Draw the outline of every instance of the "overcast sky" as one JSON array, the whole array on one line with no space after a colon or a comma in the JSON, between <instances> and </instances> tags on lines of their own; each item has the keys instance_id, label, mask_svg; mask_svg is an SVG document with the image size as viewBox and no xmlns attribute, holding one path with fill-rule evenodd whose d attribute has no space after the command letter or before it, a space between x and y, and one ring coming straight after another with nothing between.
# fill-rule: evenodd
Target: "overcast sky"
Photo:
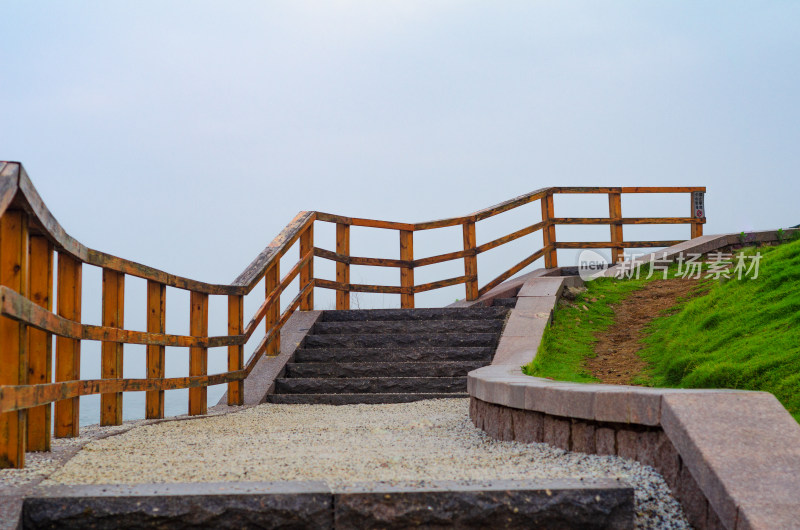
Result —
<instances>
[{"instance_id":1,"label":"overcast sky","mask_svg":"<svg viewBox=\"0 0 800 530\"><path fill-rule=\"evenodd\" d=\"M0 159L22 161L41 195L67 231L88 246L204 281L229 283L300 209L401 221L420 221L464 214L540 187L555 185L707 185L707 233L786 227L799 223L797 170L800 164L800 3L794 1L748 2L608 1L434 2L201 2L15 2L0 2L4 33L0 45ZM623 215L689 216L689 198L674 201L623 203ZM395 234L354 235L354 253L397 255ZM556 204L556 214L601 216L608 212L605 197ZM454 231L450 241L420 235L418 255L459 249L461 235ZM481 262L481 282L526 255L525 248ZM484 241L525 226L526 218L511 216L478 234ZM463 295L463 288L457 288L425 302L441 305ZM425 282L462 273L443 272L417 273ZM585 238L606 239L608 227ZM688 237L688 227L666 237Z\"/></svg>"}]
</instances>

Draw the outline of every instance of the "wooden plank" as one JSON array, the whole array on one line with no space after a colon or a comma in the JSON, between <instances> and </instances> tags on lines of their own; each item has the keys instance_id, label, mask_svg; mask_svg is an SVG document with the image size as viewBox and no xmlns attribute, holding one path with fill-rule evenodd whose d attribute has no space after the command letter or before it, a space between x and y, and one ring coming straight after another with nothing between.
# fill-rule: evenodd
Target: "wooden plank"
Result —
<instances>
[{"instance_id":1,"label":"wooden plank","mask_svg":"<svg viewBox=\"0 0 800 530\"><path fill-rule=\"evenodd\" d=\"M551 187L551 193L574 194L599 194L618 193L622 192L622 188L618 187Z\"/></svg>"},{"instance_id":2,"label":"wooden plank","mask_svg":"<svg viewBox=\"0 0 800 530\"><path fill-rule=\"evenodd\" d=\"M337 223L336 228L336 254L350 258L350 225L342 223ZM336 262L336 281L346 285L350 283L350 267L349 262ZM336 310L349 310L351 298L349 291L336 291Z\"/></svg>"},{"instance_id":3,"label":"wooden plank","mask_svg":"<svg viewBox=\"0 0 800 530\"><path fill-rule=\"evenodd\" d=\"M0 412L5 412L21 410L43 405L58 400L65 400L76 399L80 396L109 393L119 393L127 391L139 391L168 390L203 387L225 383L246 378L247 374L246 370L210 375L160 379L106 379L78 380L37 385L6 385L0 386Z\"/></svg>"},{"instance_id":4,"label":"wooden plank","mask_svg":"<svg viewBox=\"0 0 800 530\"><path fill-rule=\"evenodd\" d=\"M479 296L484 294L507 279L523 269L541 257L547 255L547 249L540 249L518 263L488 283L479 290Z\"/></svg>"},{"instance_id":5,"label":"wooden plank","mask_svg":"<svg viewBox=\"0 0 800 530\"><path fill-rule=\"evenodd\" d=\"M110 269L103 269L102 284L102 326L124 329L124 274ZM101 377L107 379L121 379L123 375L123 343L104 341L101 346ZM101 425L120 425L122 421L122 392L101 394L101 414L100 419Z\"/></svg>"},{"instance_id":6,"label":"wooden plank","mask_svg":"<svg viewBox=\"0 0 800 530\"><path fill-rule=\"evenodd\" d=\"M248 266L234 281L233 285L242 287L241 291L233 292L228 294L248 294L260 280L275 260L279 260L297 240L304 229L316 219L317 213L305 211L299 213Z\"/></svg>"},{"instance_id":7,"label":"wooden plank","mask_svg":"<svg viewBox=\"0 0 800 530\"><path fill-rule=\"evenodd\" d=\"M316 287L331 289L339 291L348 291L391 294L409 294L413 289L409 287L355 284L342 284L338 282L317 278L313 281Z\"/></svg>"},{"instance_id":8,"label":"wooden plank","mask_svg":"<svg viewBox=\"0 0 800 530\"><path fill-rule=\"evenodd\" d=\"M549 193L550 188L543 188L525 194L478 211L472 214L476 221L482 220L529 203L542 198Z\"/></svg>"},{"instance_id":9,"label":"wooden plank","mask_svg":"<svg viewBox=\"0 0 800 530\"><path fill-rule=\"evenodd\" d=\"M478 270L476 246L476 233L474 221L470 221L463 224L462 232L463 246L465 252L475 252L474 255L464 256L465 286L465 291L466 299L470 301L478 299Z\"/></svg>"},{"instance_id":10,"label":"wooden plank","mask_svg":"<svg viewBox=\"0 0 800 530\"><path fill-rule=\"evenodd\" d=\"M706 187L621 187L621 193L689 193L695 191L699 191L706 192Z\"/></svg>"},{"instance_id":11,"label":"wooden plank","mask_svg":"<svg viewBox=\"0 0 800 530\"><path fill-rule=\"evenodd\" d=\"M414 308L414 296L413 292L414 284L414 272L413 267L405 267L400 269L400 279L401 287L409 289L409 292L401 295L401 308ZM400 259L404 260L413 261L413 231L400 230Z\"/></svg>"},{"instance_id":12,"label":"wooden plank","mask_svg":"<svg viewBox=\"0 0 800 530\"><path fill-rule=\"evenodd\" d=\"M670 224L688 224L696 221L695 219L683 217L666 217L644 218L628 218L620 217L618 221L621 225ZM602 218L553 218L552 223L559 225L594 225L611 224L612 218L600 217Z\"/></svg>"},{"instance_id":13,"label":"wooden plank","mask_svg":"<svg viewBox=\"0 0 800 530\"><path fill-rule=\"evenodd\" d=\"M228 296L228 334L233 336L241 334L243 326L243 304L244 296ZM243 345L232 345L228 347L228 371L232 373L243 369ZM227 397L228 395L227 404L230 406L236 406L243 405L244 381L232 381L228 383Z\"/></svg>"},{"instance_id":14,"label":"wooden plank","mask_svg":"<svg viewBox=\"0 0 800 530\"><path fill-rule=\"evenodd\" d=\"M198 337L208 336L208 295L204 293L190 292L190 335ZM208 350L204 347L190 347L189 376L207 376L207 364ZM189 415L202 415L207 413L207 386L189 388Z\"/></svg>"},{"instance_id":15,"label":"wooden plank","mask_svg":"<svg viewBox=\"0 0 800 530\"><path fill-rule=\"evenodd\" d=\"M457 251L413 260L411 266L415 268L434 264L463 258L476 255L476 249L473 249Z\"/></svg>"},{"instance_id":16,"label":"wooden plank","mask_svg":"<svg viewBox=\"0 0 800 530\"><path fill-rule=\"evenodd\" d=\"M57 266L57 310L59 317L79 325L81 317L82 279L82 264L67 253L59 252ZM72 381L80 379L80 339L70 338L58 336L56 339L55 382ZM76 396L56 402L54 408L54 437L79 437L79 400Z\"/></svg>"},{"instance_id":17,"label":"wooden plank","mask_svg":"<svg viewBox=\"0 0 800 530\"><path fill-rule=\"evenodd\" d=\"M48 311L52 311L53 279L53 266L54 248L51 242L44 236L31 236L29 242L29 297L31 302L36 304ZM42 330L28 328L28 384L44 384L52 382L52 335ZM52 405L48 404L29 410L27 420L27 451L49 451L51 446L51 417Z\"/></svg>"},{"instance_id":18,"label":"wooden plank","mask_svg":"<svg viewBox=\"0 0 800 530\"><path fill-rule=\"evenodd\" d=\"M6 210L0 218L0 284L27 297L28 281L28 215L20 210ZM0 385L24 385L28 383L27 348L27 326L11 319L0 317ZM26 410L0 413L0 468L23 468L25 462Z\"/></svg>"},{"instance_id":19,"label":"wooden plank","mask_svg":"<svg viewBox=\"0 0 800 530\"><path fill-rule=\"evenodd\" d=\"M299 250L300 258L309 253L313 253L314 245L314 227L311 223L300 236ZM313 268L313 257L300 269L300 289L304 289L308 285L312 284L314 275ZM301 303L300 310L305 311L312 311L314 307L313 290L313 286Z\"/></svg>"},{"instance_id":20,"label":"wooden plank","mask_svg":"<svg viewBox=\"0 0 800 530\"><path fill-rule=\"evenodd\" d=\"M265 336L260 342L252 355L248 361L244 372L249 375L252 371L260 358L268 349L271 344L280 340L280 332L282 327L300 305L301 301L307 294L310 290L314 288L319 280L314 279L312 283L308 285L302 290L298 294L288 305L286 309L280 316L273 327L267 330Z\"/></svg>"},{"instance_id":21,"label":"wooden plank","mask_svg":"<svg viewBox=\"0 0 800 530\"><path fill-rule=\"evenodd\" d=\"M166 285L148 279L147 288L147 332L165 334L165 319ZM146 371L148 379L163 379L165 375L165 345L148 345L146 349ZM164 417L164 400L165 394L163 390L154 390L146 393L146 419L156 419Z\"/></svg>"},{"instance_id":22,"label":"wooden plank","mask_svg":"<svg viewBox=\"0 0 800 530\"><path fill-rule=\"evenodd\" d=\"M467 216L457 217L437 220L419 223L414 223L414 230L418 231L434 229L446 227L462 225L466 222L475 222L475 215L469 215Z\"/></svg>"},{"instance_id":23,"label":"wooden plank","mask_svg":"<svg viewBox=\"0 0 800 530\"><path fill-rule=\"evenodd\" d=\"M703 235L703 224L705 221L705 217L701 218L695 217L695 210L694 199L693 194L689 194L690 200L690 213L693 217L691 226L690 235L691 239L694 239Z\"/></svg>"},{"instance_id":24,"label":"wooden plank","mask_svg":"<svg viewBox=\"0 0 800 530\"><path fill-rule=\"evenodd\" d=\"M470 281L471 279L476 281L478 278L466 276L457 277L418 285L414 287L414 293L423 292L440 288L456 285Z\"/></svg>"},{"instance_id":25,"label":"wooden plank","mask_svg":"<svg viewBox=\"0 0 800 530\"><path fill-rule=\"evenodd\" d=\"M612 249L612 263L618 263L624 255L621 244L623 240L623 227L621 223L621 193L610 193L608 196L609 206L610 228L610 236L611 240L615 245Z\"/></svg>"},{"instance_id":26,"label":"wooden plank","mask_svg":"<svg viewBox=\"0 0 800 530\"><path fill-rule=\"evenodd\" d=\"M11 204L18 189L18 183L20 164L11 162L0 162L0 216L6 211Z\"/></svg>"},{"instance_id":27,"label":"wooden plank","mask_svg":"<svg viewBox=\"0 0 800 530\"><path fill-rule=\"evenodd\" d=\"M35 304L26 298L0 286L0 311L2 315L27 324L31 327L51 333L59 337L83 340L94 340L120 343L185 347L199 346L207 348L246 344L246 335L210 337L195 337L143 332L84 324L55 315Z\"/></svg>"},{"instance_id":28,"label":"wooden plank","mask_svg":"<svg viewBox=\"0 0 800 530\"><path fill-rule=\"evenodd\" d=\"M554 268L558 267L557 261L556 233L555 225L551 222L554 216L553 196L549 193L541 199L542 222L546 225L543 231L543 243L545 252L544 256L546 268Z\"/></svg>"},{"instance_id":29,"label":"wooden plank","mask_svg":"<svg viewBox=\"0 0 800 530\"><path fill-rule=\"evenodd\" d=\"M476 248L478 254L487 251L535 232L546 227L547 223L543 221L529 226L497 239L488 242L481 245Z\"/></svg>"},{"instance_id":30,"label":"wooden plank","mask_svg":"<svg viewBox=\"0 0 800 530\"><path fill-rule=\"evenodd\" d=\"M384 258L375 258L352 256L314 247L314 256L344 264L353 265L357 265L401 268L402 267L412 267L417 266L416 260L412 261Z\"/></svg>"},{"instance_id":31,"label":"wooden plank","mask_svg":"<svg viewBox=\"0 0 800 530\"><path fill-rule=\"evenodd\" d=\"M597 248L601 249L618 247L629 248L643 248L666 247L672 246L685 241L683 240L664 240L662 241L632 241L619 243L605 242L557 242L555 247L566 249L578 249Z\"/></svg>"},{"instance_id":32,"label":"wooden plank","mask_svg":"<svg viewBox=\"0 0 800 530\"><path fill-rule=\"evenodd\" d=\"M266 300L271 300L265 308L265 325L267 333L275 326L278 320L280 311L280 294L274 294L280 292L279 281L278 283L280 262L276 260L265 273L265 296ZM278 335L269 345L267 354L274 357L280 353L280 338Z\"/></svg>"}]
</instances>

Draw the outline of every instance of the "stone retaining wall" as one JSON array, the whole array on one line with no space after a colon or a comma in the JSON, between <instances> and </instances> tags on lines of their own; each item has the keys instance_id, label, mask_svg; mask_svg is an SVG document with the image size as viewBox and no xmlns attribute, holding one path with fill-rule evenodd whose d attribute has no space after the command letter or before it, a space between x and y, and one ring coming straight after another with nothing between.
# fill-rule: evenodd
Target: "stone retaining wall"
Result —
<instances>
[{"instance_id":1,"label":"stone retaining wall","mask_svg":"<svg viewBox=\"0 0 800 530\"><path fill-rule=\"evenodd\" d=\"M699 528L763 529L796 528L800 525L800 502L796 501L800 485L800 426L770 393L727 390L688 390L561 382L524 375L520 368L534 357L564 285L580 281L574 277L554 277L539 273L529 275L518 289L518 299L499 344L492 365L469 373L468 390L471 397L470 415L474 423L494 438L527 442L544 442L567 450L598 454L612 454L635 459L660 471L683 506L691 523ZM739 244L738 234L704 236L666 249L668 259L674 259L681 253L705 253ZM748 241L768 243L778 240L776 231L750 234ZM605 274L614 275L613 267ZM649 261L648 256L636 261Z\"/></svg>"}]
</instances>

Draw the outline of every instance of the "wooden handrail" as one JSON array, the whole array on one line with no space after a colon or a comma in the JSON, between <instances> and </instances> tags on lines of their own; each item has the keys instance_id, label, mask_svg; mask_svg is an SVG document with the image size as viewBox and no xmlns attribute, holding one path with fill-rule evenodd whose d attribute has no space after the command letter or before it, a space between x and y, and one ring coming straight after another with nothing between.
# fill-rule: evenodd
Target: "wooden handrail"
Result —
<instances>
[{"instance_id":1,"label":"wooden handrail","mask_svg":"<svg viewBox=\"0 0 800 530\"><path fill-rule=\"evenodd\" d=\"M701 208L703 187L552 187L539 189L464 216L414 223L375 220L311 211L300 212L230 284L204 283L88 248L65 232L41 199L21 163L0 161L0 235L6 234L0 241L0 366L0 467L23 467L25 450L47 450L50 446L50 411L54 405L54 435L59 438L79 435L78 396L102 394L101 423L120 424L123 391L147 391L146 418L164 417L164 390L189 388L189 414L205 414L207 386L228 383L228 404L242 405L244 381L262 357L280 353L280 330L296 310L312 310L315 287L336 290L336 309L349 309L351 292L399 294L402 307L414 307L416 294L464 283L467 300L474 300L543 257L546 267L556 267L558 249L610 248L615 262L626 248L666 247L680 241L623 241L623 225L690 224L692 238L701 235L705 217ZM693 193L691 217L622 217L620 196L627 193ZM543 246L483 285L479 287L478 255L542 230ZM481 221L539 200L543 219L501 237L477 244L476 227ZM397 230L399 259L350 255L350 226ZM553 197L557 194L608 194L609 217L556 218ZM83 264L103 268L102 326L81 323L81 288ZM134 276L147 280L147 332L124 329L124 275ZM463 229L461 250L420 258L414 257L414 232L459 226ZM165 308L166 286L190 291L190 335L165 334ZM575 242L557 241L557 225L601 225L609 225L611 242ZM350 265L399 268L399 286L350 283ZM80 380L80 341L91 340L102 342L102 379ZM146 379L125 379L122 374L122 357L124 344L146 345ZM464 275L416 285L414 269L463 259ZM208 296L227 296L227 336L208 337ZM190 348L189 377L163 377L166 346ZM322 249L314 245L314 226L317 221L336 224L336 250ZM207 375L207 348L228 347L228 372ZM245 327L242 300L263 278L265 298ZM314 258L336 262L336 281L314 277ZM297 242L301 255L285 276L280 278L280 261ZM263 321L264 335L245 364L243 349ZM281 296L296 279L300 282L299 292L281 314ZM51 302L54 268L58 273L56 313ZM50 366L49 336L56 336L55 362ZM31 419L25 442L25 412L29 409ZM58 255L57 268L53 262L54 252Z\"/></svg>"}]
</instances>

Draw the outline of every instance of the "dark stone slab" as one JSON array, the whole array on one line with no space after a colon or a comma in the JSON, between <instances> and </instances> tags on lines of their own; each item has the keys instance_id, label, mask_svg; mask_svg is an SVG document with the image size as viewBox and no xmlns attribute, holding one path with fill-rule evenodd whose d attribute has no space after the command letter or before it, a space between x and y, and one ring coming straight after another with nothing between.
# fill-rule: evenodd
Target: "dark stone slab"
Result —
<instances>
[{"instance_id":1,"label":"dark stone slab","mask_svg":"<svg viewBox=\"0 0 800 530\"><path fill-rule=\"evenodd\" d=\"M334 492L335 525L337 529L459 528L627 529L633 527L634 505L633 489L628 485L612 480L585 481L571 480L545 481L509 481L466 483L437 481L418 488L398 486L356 486Z\"/></svg>"},{"instance_id":2,"label":"dark stone slab","mask_svg":"<svg viewBox=\"0 0 800 530\"><path fill-rule=\"evenodd\" d=\"M446 347L418 346L420 347L370 348L325 348L299 349L295 355L295 362L403 362L416 362L429 361L433 359L446 359L450 361L475 361L490 362L494 353L494 347Z\"/></svg>"},{"instance_id":3,"label":"dark stone slab","mask_svg":"<svg viewBox=\"0 0 800 530\"><path fill-rule=\"evenodd\" d=\"M373 394L274 394L267 396L267 402L277 404L321 404L338 405L361 404L404 403L430 399L442 399L465 398L469 395L465 393L408 393L382 394L377 393Z\"/></svg>"},{"instance_id":4,"label":"dark stone slab","mask_svg":"<svg viewBox=\"0 0 800 530\"><path fill-rule=\"evenodd\" d=\"M384 393L444 393L459 392L466 393L467 387L467 377L377 377L355 378L299 378L277 379L276 384L276 394L295 394Z\"/></svg>"},{"instance_id":5,"label":"dark stone slab","mask_svg":"<svg viewBox=\"0 0 800 530\"><path fill-rule=\"evenodd\" d=\"M317 322L313 329L313 334L334 334L407 333L498 333L502 330L504 321L499 319L486 319L476 320L461 319L457 320L421 320L399 321L363 321L341 322Z\"/></svg>"},{"instance_id":6,"label":"dark stone slab","mask_svg":"<svg viewBox=\"0 0 800 530\"><path fill-rule=\"evenodd\" d=\"M458 361L454 362L373 362L307 363L290 363L286 365L285 377L306 378L332 378L365 377L390 374L396 377L466 377L469 371L482 367L486 363L481 361Z\"/></svg>"},{"instance_id":7,"label":"dark stone slab","mask_svg":"<svg viewBox=\"0 0 800 530\"><path fill-rule=\"evenodd\" d=\"M508 311L506 307L486 307L480 306L467 308L431 308L409 309L378 309L339 311L332 310L324 311L322 319L325 322L383 321L443 320L504 319Z\"/></svg>"},{"instance_id":8,"label":"dark stone slab","mask_svg":"<svg viewBox=\"0 0 800 530\"><path fill-rule=\"evenodd\" d=\"M384 334L377 333L373 334L310 335L306 338L305 348L386 348L424 346L476 347L495 347L499 336L495 333L412 333Z\"/></svg>"},{"instance_id":9,"label":"dark stone slab","mask_svg":"<svg viewBox=\"0 0 800 530\"><path fill-rule=\"evenodd\" d=\"M127 486L115 485L91 486L60 486L41 488L24 502L24 528L38 529L59 528L82 528L105 529L128 528L223 528L238 529L245 528L276 529L333 528L332 500L329 488L322 482L255 483L240 483L169 484Z\"/></svg>"}]
</instances>

